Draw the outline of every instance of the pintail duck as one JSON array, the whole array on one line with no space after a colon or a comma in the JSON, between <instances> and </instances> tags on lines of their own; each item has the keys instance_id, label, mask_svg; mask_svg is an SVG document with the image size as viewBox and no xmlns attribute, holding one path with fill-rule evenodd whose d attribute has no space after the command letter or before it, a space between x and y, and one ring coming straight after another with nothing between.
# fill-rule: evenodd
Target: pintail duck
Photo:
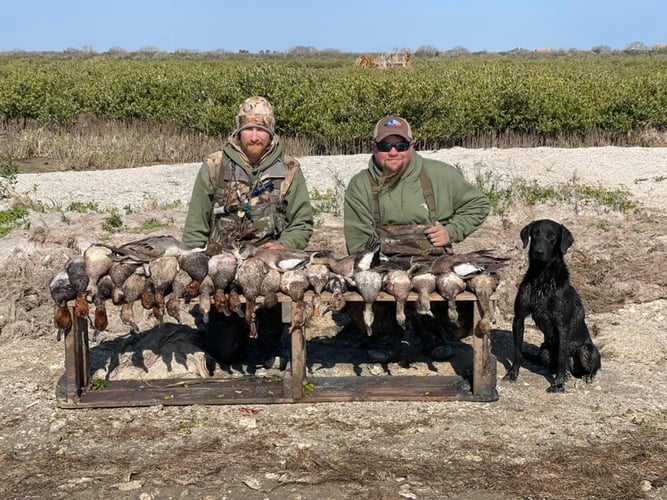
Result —
<instances>
[{"instance_id":1,"label":"pintail duck","mask_svg":"<svg viewBox=\"0 0 667 500\"><path fill-rule=\"evenodd\" d=\"M362 296L364 303L363 318L367 334L372 336L372 326L374 319L373 305L382 289L383 272L373 268L379 262L379 254L380 244L379 240L373 239L368 242L365 252L364 250L355 260L353 278L356 288Z\"/></svg>"},{"instance_id":2,"label":"pintail duck","mask_svg":"<svg viewBox=\"0 0 667 500\"><path fill-rule=\"evenodd\" d=\"M259 259L265 263L269 268L282 272L294 269L300 269L305 267L310 261L312 253L302 250L286 248L280 249L273 249L260 247L247 243L234 250L235 256L240 260L244 260L250 257L254 257Z\"/></svg>"},{"instance_id":3,"label":"pintail duck","mask_svg":"<svg viewBox=\"0 0 667 500\"><path fill-rule=\"evenodd\" d=\"M434 274L445 274L451 272L455 273L464 279L469 278L481 272L493 272L504 266L509 259L502 257L498 257L491 255L492 250L485 249L461 254L445 254L438 257L433 260L430 271Z\"/></svg>"},{"instance_id":4,"label":"pintail duck","mask_svg":"<svg viewBox=\"0 0 667 500\"><path fill-rule=\"evenodd\" d=\"M140 263L147 263L154 259L165 256L177 256L192 252L203 252L204 249L192 249L173 236L165 235L157 235L126 243L119 246L113 246L102 243L96 243L95 245L106 247L112 252L111 258L116 261L120 261Z\"/></svg>"},{"instance_id":5,"label":"pintail duck","mask_svg":"<svg viewBox=\"0 0 667 500\"><path fill-rule=\"evenodd\" d=\"M481 314L481 318L479 322L479 327L482 333L489 334L491 327L491 322L494 320L493 315L494 312L492 304L491 296L496 289L499 281L497 275L493 273L481 273L474 276L466 282L467 288L476 295Z\"/></svg>"}]
</instances>

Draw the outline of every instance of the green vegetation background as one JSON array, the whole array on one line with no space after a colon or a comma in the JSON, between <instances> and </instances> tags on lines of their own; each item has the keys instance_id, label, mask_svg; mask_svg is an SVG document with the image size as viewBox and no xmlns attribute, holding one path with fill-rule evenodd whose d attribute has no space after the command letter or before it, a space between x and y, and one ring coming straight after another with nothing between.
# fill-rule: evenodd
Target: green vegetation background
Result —
<instances>
[{"instance_id":1,"label":"green vegetation background","mask_svg":"<svg viewBox=\"0 0 667 500\"><path fill-rule=\"evenodd\" d=\"M516 133L552 137L562 134L590 134L593 130L615 135L646 128L664 130L667 126L667 53L629 55L625 54L520 58L510 57L467 58L447 60L415 60L411 66L385 69L356 67L353 58L311 60L229 59L204 59L175 55L154 60L109 57L71 58L23 55L0 57L0 119L5 121L34 120L41 124L68 127L84 117L170 125L211 136L230 133L238 104L249 95L265 95L275 106L279 133L288 137L300 137L313 141L316 154L362 152L367 146L372 124L384 114L396 113L410 120L421 147L438 148L460 144L463 139L490 133Z\"/></svg>"}]
</instances>

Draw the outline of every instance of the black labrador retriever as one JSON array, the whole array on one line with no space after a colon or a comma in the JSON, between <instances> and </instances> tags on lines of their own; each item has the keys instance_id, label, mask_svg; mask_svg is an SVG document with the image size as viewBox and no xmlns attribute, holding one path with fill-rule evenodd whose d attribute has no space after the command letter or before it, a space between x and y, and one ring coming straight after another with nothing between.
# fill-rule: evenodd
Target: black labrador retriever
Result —
<instances>
[{"instance_id":1,"label":"black labrador retriever","mask_svg":"<svg viewBox=\"0 0 667 500\"><path fill-rule=\"evenodd\" d=\"M563 392L568 370L577 378L582 378L588 383L592 382L601 365L600 354L591 339L585 320L585 311L580 297L569 281L569 273L563 256L574 241L572 234L565 226L551 220L535 220L522 229L520 233L524 248L530 243L529 254L529 267L520 285L514 304L514 317L512 326L514 349L514 360L504 379L511 381L516 381L520 367L524 360L522 350L524 335L524 320L529 314L544 335L544 342L540 348L539 360L549 368L556 371L556 376L547 392Z\"/></svg>"}]
</instances>

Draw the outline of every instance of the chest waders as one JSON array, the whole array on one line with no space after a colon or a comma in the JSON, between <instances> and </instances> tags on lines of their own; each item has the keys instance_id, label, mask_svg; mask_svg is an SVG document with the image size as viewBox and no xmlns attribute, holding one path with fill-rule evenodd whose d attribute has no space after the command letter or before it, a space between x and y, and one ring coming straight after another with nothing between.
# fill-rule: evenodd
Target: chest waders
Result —
<instances>
[{"instance_id":1,"label":"chest waders","mask_svg":"<svg viewBox=\"0 0 667 500\"><path fill-rule=\"evenodd\" d=\"M381 246L381 250L385 255L414 257L415 260L426 260L443 254L447 251L442 247L436 247L431 244L424 232L430 226L423 224L402 224L384 225L380 223L380 208L379 199L380 189L379 185L368 172L371 187L373 216L376 230ZM435 222L436 207L431 180L429 178L424 169L422 168L419 177L430 220Z\"/></svg>"}]
</instances>

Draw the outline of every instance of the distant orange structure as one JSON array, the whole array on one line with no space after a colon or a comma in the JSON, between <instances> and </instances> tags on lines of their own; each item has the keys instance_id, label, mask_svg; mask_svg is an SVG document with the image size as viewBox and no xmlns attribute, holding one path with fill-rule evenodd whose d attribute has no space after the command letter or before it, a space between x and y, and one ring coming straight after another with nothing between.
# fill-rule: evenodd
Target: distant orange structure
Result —
<instances>
[{"instance_id":1,"label":"distant orange structure","mask_svg":"<svg viewBox=\"0 0 667 500\"><path fill-rule=\"evenodd\" d=\"M377 68L384 69L394 67L407 67L411 65L412 56L410 51L406 49L406 51L381 54L375 57L370 54L365 54L359 57L355 62L356 66L367 68Z\"/></svg>"},{"instance_id":2,"label":"distant orange structure","mask_svg":"<svg viewBox=\"0 0 667 500\"><path fill-rule=\"evenodd\" d=\"M377 67L377 65L372 55L368 54L365 54L356 59L355 65L360 67L367 68Z\"/></svg>"}]
</instances>

